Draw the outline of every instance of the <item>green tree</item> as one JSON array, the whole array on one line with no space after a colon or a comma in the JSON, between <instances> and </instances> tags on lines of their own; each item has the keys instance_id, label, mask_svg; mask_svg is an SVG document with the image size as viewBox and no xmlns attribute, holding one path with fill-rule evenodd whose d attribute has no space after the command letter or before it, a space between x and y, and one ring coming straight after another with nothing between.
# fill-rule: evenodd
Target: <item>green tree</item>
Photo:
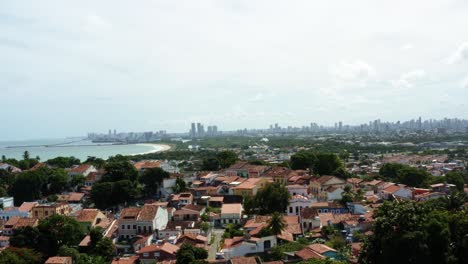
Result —
<instances>
[{"instance_id":1,"label":"green tree","mask_svg":"<svg viewBox=\"0 0 468 264\"><path fill-rule=\"evenodd\" d=\"M342 205L347 206L345 205L349 202L353 202L355 194L352 191L352 189L350 185L346 185L342 194L342 197L340 201Z\"/></svg>"},{"instance_id":2,"label":"green tree","mask_svg":"<svg viewBox=\"0 0 468 264\"><path fill-rule=\"evenodd\" d=\"M202 168L202 170L211 171L215 171L219 170L220 166L220 164L217 158L205 158L207 159L203 159Z\"/></svg>"},{"instance_id":3,"label":"green tree","mask_svg":"<svg viewBox=\"0 0 468 264\"><path fill-rule=\"evenodd\" d=\"M205 249L201 248L194 247L193 245L186 243L180 247L176 254L176 264L190 264L199 263L203 263L205 262L200 262L200 260L204 260L208 258L208 253Z\"/></svg>"},{"instance_id":4,"label":"green tree","mask_svg":"<svg viewBox=\"0 0 468 264\"><path fill-rule=\"evenodd\" d=\"M114 161L108 162L105 166L106 174L103 176L102 181L117 182L115 181L125 180L136 181L138 176L138 172L136 169L129 161L125 160L117 160L119 161Z\"/></svg>"},{"instance_id":5,"label":"green tree","mask_svg":"<svg viewBox=\"0 0 468 264\"><path fill-rule=\"evenodd\" d=\"M76 246L84 238L85 234L84 230L81 224L71 217L59 215L53 215L49 217L42 220L38 225L38 229L41 234L40 238L39 247L46 255L51 256L55 255L60 247L63 245L70 246Z\"/></svg>"},{"instance_id":6,"label":"green tree","mask_svg":"<svg viewBox=\"0 0 468 264\"><path fill-rule=\"evenodd\" d=\"M66 189L66 188L68 184L68 177L67 173L63 170L54 170L53 174L49 176L48 180L49 186L49 193L56 194L54 193L59 193Z\"/></svg>"},{"instance_id":7,"label":"green tree","mask_svg":"<svg viewBox=\"0 0 468 264\"><path fill-rule=\"evenodd\" d=\"M94 249L94 254L95 254L102 257L108 261L112 260L112 256L113 256L115 251L115 247L111 239L107 237L104 237L97 243Z\"/></svg>"},{"instance_id":8,"label":"green tree","mask_svg":"<svg viewBox=\"0 0 468 264\"><path fill-rule=\"evenodd\" d=\"M423 203L407 202L386 202L373 214L376 221L373 227L373 233L364 244L359 263L463 263L467 256L468 244L468 214L464 209L450 210L448 205L441 199Z\"/></svg>"},{"instance_id":9,"label":"green tree","mask_svg":"<svg viewBox=\"0 0 468 264\"><path fill-rule=\"evenodd\" d=\"M73 166L74 165L78 165L80 164L80 160L72 156L70 157L58 157L51 159L47 160L46 163L51 166L62 168L69 168Z\"/></svg>"},{"instance_id":10,"label":"green tree","mask_svg":"<svg viewBox=\"0 0 468 264\"><path fill-rule=\"evenodd\" d=\"M313 152L309 151L300 151L290 157L290 167L294 170L299 170L299 169L303 170L308 169L312 170L317 160L317 157Z\"/></svg>"},{"instance_id":11,"label":"green tree","mask_svg":"<svg viewBox=\"0 0 468 264\"><path fill-rule=\"evenodd\" d=\"M237 160L237 155L235 152L231 151L221 151L216 156L218 161L221 168L227 168L234 164Z\"/></svg>"},{"instance_id":12,"label":"green tree","mask_svg":"<svg viewBox=\"0 0 468 264\"><path fill-rule=\"evenodd\" d=\"M104 159L93 157L95 156L88 156L86 160L82 163L89 164L91 164L95 166L96 168L101 169L99 168L104 168L106 161Z\"/></svg>"},{"instance_id":13,"label":"green tree","mask_svg":"<svg viewBox=\"0 0 468 264\"><path fill-rule=\"evenodd\" d=\"M157 194L158 191L164 179L170 178L170 174L162 169L158 167L154 168L147 169L139 179L140 183L144 185L144 193L149 196Z\"/></svg>"},{"instance_id":14,"label":"green tree","mask_svg":"<svg viewBox=\"0 0 468 264\"><path fill-rule=\"evenodd\" d=\"M405 167L406 166L401 164L395 163L386 163L380 168L379 173L379 174L388 179L396 179L399 171Z\"/></svg>"},{"instance_id":15,"label":"green tree","mask_svg":"<svg viewBox=\"0 0 468 264\"><path fill-rule=\"evenodd\" d=\"M32 201L41 198L43 188L46 183L46 179L44 175L40 174L37 169L37 171L30 171L24 172L18 175L14 181L9 191L14 198L15 204L19 205L26 201Z\"/></svg>"},{"instance_id":16,"label":"green tree","mask_svg":"<svg viewBox=\"0 0 468 264\"><path fill-rule=\"evenodd\" d=\"M29 160L30 158L30 156L29 151L24 151L23 156L23 160Z\"/></svg>"},{"instance_id":17,"label":"green tree","mask_svg":"<svg viewBox=\"0 0 468 264\"><path fill-rule=\"evenodd\" d=\"M89 234L90 238L90 244L93 249L97 244L103 237L103 229L100 227L95 228L91 229Z\"/></svg>"},{"instance_id":18,"label":"green tree","mask_svg":"<svg viewBox=\"0 0 468 264\"><path fill-rule=\"evenodd\" d=\"M277 213L279 212L274 212L271 216L271 217L268 221L268 228L271 230L272 234L277 235L281 234L284 229L285 229L286 225L286 223L282 215L283 214Z\"/></svg>"},{"instance_id":19,"label":"green tree","mask_svg":"<svg viewBox=\"0 0 468 264\"><path fill-rule=\"evenodd\" d=\"M463 173L456 171L451 171L453 172L448 172L445 176L447 183L453 184L456 185L457 190L459 191L463 191L464 189L464 178Z\"/></svg>"},{"instance_id":20,"label":"green tree","mask_svg":"<svg viewBox=\"0 0 468 264\"><path fill-rule=\"evenodd\" d=\"M175 184L175 186L173 188L174 193L178 194L179 193L184 192L188 190L186 182L181 178L179 177L177 177Z\"/></svg>"},{"instance_id":21,"label":"green tree","mask_svg":"<svg viewBox=\"0 0 468 264\"><path fill-rule=\"evenodd\" d=\"M258 213L263 214L271 214L275 212L284 212L289 204L290 194L288 190L284 184L277 182L273 182L275 183L270 183L266 184L263 188L259 189L255 197L255 204L257 207Z\"/></svg>"},{"instance_id":22,"label":"green tree","mask_svg":"<svg viewBox=\"0 0 468 264\"><path fill-rule=\"evenodd\" d=\"M414 187L423 187L426 185L429 178L429 174L426 171L419 169L411 167L405 167L398 171L397 177L398 181L409 186Z\"/></svg>"},{"instance_id":23,"label":"green tree","mask_svg":"<svg viewBox=\"0 0 468 264\"><path fill-rule=\"evenodd\" d=\"M0 264L41 264L42 262L42 255L39 253L31 249L27 248L21 248L9 247L1 252L0 255Z\"/></svg>"},{"instance_id":24,"label":"green tree","mask_svg":"<svg viewBox=\"0 0 468 264\"><path fill-rule=\"evenodd\" d=\"M331 153L318 153L316 156L316 162L314 166L314 172L320 175L330 175L332 174L339 169L343 167L343 164L339 157L335 154Z\"/></svg>"},{"instance_id":25,"label":"green tree","mask_svg":"<svg viewBox=\"0 0 468 264\"><path fill-rule=\"evenodd\" d=\"M15 230L9 241L11 246L21 248L26 248L37 249L39 242L40 233L38 229L35 227L25 226L27 227L22 227Z\"/></svg>"},{"instance_id":26,"label":"green tree","mask_svg":"<svg viewBox=\"0 0 468 264\"><path fill-rule=\"evenodd\" d=\"M104 182L100 183L97 183L93 184L90 194L91 199L94 203L96 207L101 209L105 209L112 205L113 204L112 197L113 184L109 182Z\"/></svg>"}]
</instances>

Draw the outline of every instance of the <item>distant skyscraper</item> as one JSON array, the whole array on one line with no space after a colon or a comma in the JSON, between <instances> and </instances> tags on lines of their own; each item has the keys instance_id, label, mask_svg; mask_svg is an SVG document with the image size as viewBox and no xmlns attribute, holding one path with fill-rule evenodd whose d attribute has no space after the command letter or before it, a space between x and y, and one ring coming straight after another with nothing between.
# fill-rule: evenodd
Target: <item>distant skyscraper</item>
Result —
<instances>
[{"instance_id":1,"label":"distant skyscraper","mask_svg":"<svg viewBox=\"0 0 468 264\"><path fill-rule=\"evenodd\" d=\"M196 125L195 123L191 123L191 127L190 134L192 138L195 137L196 137Z\"/></svg>"}]
</instances>

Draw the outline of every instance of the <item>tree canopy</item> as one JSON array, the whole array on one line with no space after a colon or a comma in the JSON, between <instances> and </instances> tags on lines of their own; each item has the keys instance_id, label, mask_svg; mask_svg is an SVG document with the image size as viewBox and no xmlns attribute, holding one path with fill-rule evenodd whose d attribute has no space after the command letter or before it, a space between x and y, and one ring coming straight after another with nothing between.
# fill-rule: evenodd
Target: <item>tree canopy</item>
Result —
<instances>
[{"instance_id":1,"label":"tree canopy","mask_svg":"<svg viewBox=\"0 0 468 264\"><path fill-rule=\"evenodd\" d=\"M360 259L360 263L442 263L464 263L468 258L468 214L466 210L450 209L444 201L445 197L439 200L434 200L423 203L409 202L385 202L374 214L376 221L373 227L373 233L364 244Z\"/></svg>"},{"instance_id":2,"label":"tree canopy","mask_svg":"<svg viewBox=\"0 0 468 264\"><path fill-rule=\"evenodd\" d=\"M176 264L180 264L209 263L206 261L202 261L208 258L208 253L205 249L201 248L195 247L193 245L186 243L184 243L177 252L176 255Z\"/></svg>"},{"instance_id":3,"label":"tree canopy","mask_svg":"<svg viewBox=\"0 0 468 264\"><path fill-rule=\"evenodd\" d=\"M145 171L141 176L139 180L141 182L140 183L144 185L144 193L149 196L157 194L158 190L164 179L170 178L170 174L162 169L158 167L155 168L151 168L146 170Z\"/></svg>"},{"instance_id":4,"label":"tree canopy","mask_svg":"<svg viewBox=\"0 0 468 264\"><path fill-rule=\"evenodd\" d=\"M259 189L257 193L254 197L244 197L244 206L247 212L263 214L263 215L272 214L275 212L284 212L289 204L290 193L284 184L277 182L272 183L267 183L264 187Z\"/></svg>"}]
</instances>

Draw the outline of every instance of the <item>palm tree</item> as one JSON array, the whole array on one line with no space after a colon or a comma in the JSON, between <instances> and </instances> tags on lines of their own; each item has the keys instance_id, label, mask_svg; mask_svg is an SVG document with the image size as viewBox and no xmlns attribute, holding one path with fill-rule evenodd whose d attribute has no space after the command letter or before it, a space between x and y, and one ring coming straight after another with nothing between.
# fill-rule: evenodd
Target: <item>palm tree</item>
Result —
<instances>
[{"instance_id":1,"label":"palm tree","mask_svg":"<svg viewBox=\"0 0 468 264\"><path fill-rule=\"evenodd\" d=\"M284 221L283 217L280 213L276 212L274 212L271 217L268 221L268 227L274 235L279 235L284 230L286 226L286 222Z\"/></svg>"},{"instance_id":2,"label":"palm tree","mask_svg":"<svg viewBox=\"0 0 468 264\"><path fill-rule=\"evenodd\" d=\"M30 156L28 151L25 151L23 155L23 159L25 160L29 160Z\"/></svg>"}]
</instances>

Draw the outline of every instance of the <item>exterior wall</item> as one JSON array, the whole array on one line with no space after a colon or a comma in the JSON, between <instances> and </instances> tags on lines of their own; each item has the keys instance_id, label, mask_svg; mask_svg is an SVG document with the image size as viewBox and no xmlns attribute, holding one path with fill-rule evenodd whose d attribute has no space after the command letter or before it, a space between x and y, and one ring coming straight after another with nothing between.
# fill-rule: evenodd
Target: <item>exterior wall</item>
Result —
<instances>
[{"instance_id":1,"label":"exterior wall","mask_svg":"<svg viewBox=\"0 0 468 264\"><path fill-rule=\"evenodd\" d=\"M130 238L136 236L137 232L137 225L135 220L133 219L120 219L118 222L118 229L119 237L124 238Z\"/></svg>"},{"instance_id":2,"label":"exterior wall","mask_svg":"<svg viewBox=\"0 0 468 264\"><path fill-rule=\"evenodd\" d=\"M16 209L17 210L10 210L8 211L0 210L0 219L6 221L7 221L11 218L16 216L18 217L25 218L29 217L29 213L27 212L22 212Z\"/></svg>"},{"instance_id":3,"label":"exterior wall","mask_svg":"<svg viewBox=\"0 0 468 264\"><path fill-rule=\"evenodd\" d=\"M154 223L153 227L158 230L165 229L167 225L169 219L168 212L166 208L159 207L156 214L156 218L154 219Z\"/></svg>"},{"instance_id":4,"label":"exterior wall","mask_svg":"<svg viewBox=\"0 0 468 264\"><path fill-rule=\"evenodd\" d=\"M293 196L297 194L299 195L306 196L308 195L307 186L303 186L305 187L295 188L288 188L288 190L291 196Z\"/></svg>"},{"instance_id":5,"label":"exterior wall","mask_svg":"<svg viewBox=\"0 0 468 264\"><path fill-rule=\"evenodd\" d=\"M319 217L316 217L312 219L305 219L301 218L301 224L303 228L304 231L308 231L319 227L321 228L321 222Z\"/></svg>"},{"instance_id":6,"label":"exterior wall","mask_svg":"<svg viewBox=\"0 0 468 264\"><path fill-rule=\"evenodd\" d=\"M300 215L301 209L304 208L310 207L311 203L316 202L312 200L291 200L290 203L287 208L287 215Z\"/></svg>"},{"instance_id":7,"label":"exterior wall","mask_svg":"<svg viewBox=\"0 0 468 264\"><path fill-rule=\"evenodd\" d=\"M69 215L71 211L71 208L67 205L59 205L57 206L37 206L32 209L32 216L39 219L43 219L47 217L55 214L64 215Z\"/></svg>"},{"instance_id":8,"label":"exterior wall","mask_svg":"<svg viewBox=\"0 0 468 264\"><path fill-rule=\"evenodd\" d=\"M3 208L12 207L14 206L14 198L12 197L1 197L0 200L1 205L2 203Z\"/></svg>"},{"instance_id":9,"label":"exterior wall","mask_svg":"<svg viewBox=\"0 0 468 264\"><path fill-rule=\"evenodd\" d=\"M222 249L221 251L226 259L230 259L234 257L244 256L248 254L261 253L265 252L265 250L269 250L264 248L264 242L266 241L270 241L271 248L277 245L277 240L275 236L267 236L269 237L264 237L259 240L255 242L243 242L243 243L228 249Z\"/></svg>"},{"instance_id":10,"label":"exterior wall","mask_svg":"<svg viewBox=\"0 0 468 264\"><path fill-rule=\"evenodd\" d=\"M339 188L332 192L328 192L327 195L327 199L330 200L340 200L342 197L343 189Z\"/></svg>"}]
</instances>

